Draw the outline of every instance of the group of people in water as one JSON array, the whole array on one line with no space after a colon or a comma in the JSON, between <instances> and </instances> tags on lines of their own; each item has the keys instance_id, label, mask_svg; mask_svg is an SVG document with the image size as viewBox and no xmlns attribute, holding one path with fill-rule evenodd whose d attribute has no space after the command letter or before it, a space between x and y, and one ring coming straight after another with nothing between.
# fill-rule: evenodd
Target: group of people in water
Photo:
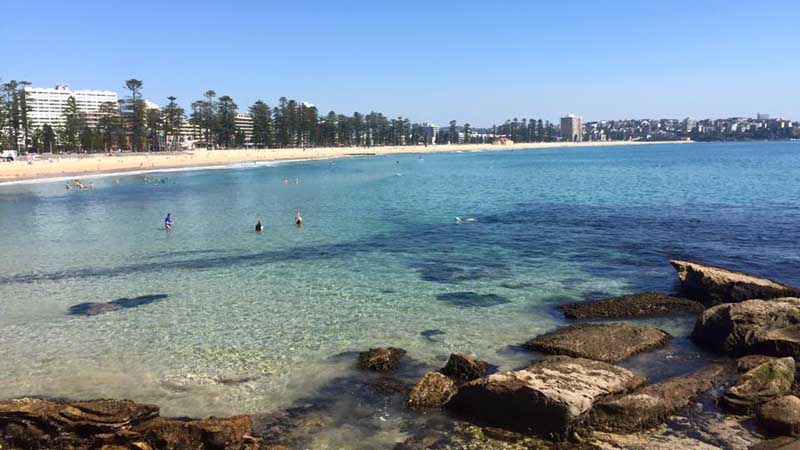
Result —
<instances>
[{"instance_id":1,"label":"group of people in water","mask_svg":"<svg viewBox=\"0 0 800 450\"><path fill-rule=\"evenodd\" d=\"M80 190L89 190L94 189L94 185L92 181L87 184L83 184L80 179L76 179L66 183L65 188L68 192L69 191L74 188Z\"/></svg>"},{"instance_id":2,"label":"group of people in water","mask_svg":"<svg viewBox=\"0 0 800 450\"><path fill-rule=\"evenodd\" d=\"M171 212L168 212L164 220L165 230L169 232L172 230L174 221ZM295 216L294 220L295 224L299 227L303 225L303 218L300 212L298 211ZM263 223L260 218L255 225L255 230L257 233L261 233L264 231L264 227Z\"/></svg>"}]
</instances>

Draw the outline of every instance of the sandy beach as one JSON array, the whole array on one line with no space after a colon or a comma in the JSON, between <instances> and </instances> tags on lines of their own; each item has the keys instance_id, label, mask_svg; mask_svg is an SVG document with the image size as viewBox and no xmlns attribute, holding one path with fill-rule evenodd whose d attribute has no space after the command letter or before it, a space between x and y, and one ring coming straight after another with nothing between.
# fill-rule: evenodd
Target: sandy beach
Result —
<instances>
[{"instance_id":1,"label":"sandy beach","mask_svg":"<svg viewBox=\"0 0 800 450\"><path fill-rule=\"evenodd\" d=\"M625 145L642 145L672 143L685 143L689 141L652 142L630 141L614 141L610 142L543 143L518 143L506 145L482 144L443 145L429 146L392 146L365 148L359 147L324 148L241 149L229 150L199 150L169 153L124 153L108 155L101 154L54 156L44 155L29 162L23 158L17 161L0 163L0 181L4 182L70 176L179 168L198 166L215 166L251 162L334 158L354 156L418 153L493 151L554 148L559 147L599 147Z\"/></svg>"}]
</instances>

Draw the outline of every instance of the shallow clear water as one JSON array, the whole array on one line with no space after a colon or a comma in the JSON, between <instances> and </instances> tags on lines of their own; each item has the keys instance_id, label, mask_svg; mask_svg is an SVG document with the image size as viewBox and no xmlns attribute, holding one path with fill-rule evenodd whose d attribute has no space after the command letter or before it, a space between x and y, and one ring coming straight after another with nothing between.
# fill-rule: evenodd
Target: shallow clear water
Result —
<instances>
[{"instance_id":1,"label":"shallow clear water","mask_svg":"<svg viewBox=\"0 0 800 450\"><path fill-rule=\"evenodd\" d=\"M160 404L165 414L192 416L274 411L306 397L332 379L351 373L354 358L340 353L380 345L400 346L421 363L439 367L450 352L468 352L507 368L532 358L510 347L565 322L554 308L564 302L648 290L673 291L675 275L667 260L674 257L696 259L800 285L800 207L800 142L553 149L549 150L395 156L304 162L158 174L164 183L148 184L138 175L94 179L95 191L65 191L63 182L0 187L0 398L34 395L74 397L123 397ZM164 293L163 300L92 317L68 315L70 305ZM677 335L677 347L691 347L685 340L690 318L650 320ZM162 228L166 211L175 214L175 230L169 235ZM304 213L305 225L299 229L291 223L296 210ZM267 230L257 235L252 228L260 216ZM455 216L478 219L457 225Z\"/></svg>"}]
</instances>

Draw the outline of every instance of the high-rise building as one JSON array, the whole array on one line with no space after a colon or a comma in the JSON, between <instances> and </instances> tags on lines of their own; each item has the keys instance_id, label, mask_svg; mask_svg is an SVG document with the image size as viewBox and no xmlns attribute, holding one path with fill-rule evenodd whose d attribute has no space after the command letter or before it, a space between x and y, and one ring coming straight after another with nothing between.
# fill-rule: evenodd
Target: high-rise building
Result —
<instances>
[{"instance_id":1,"label":"high-rise building","mask_svg":"<svg viewBox=\"0 0 800 450\"><path fill-rule=\"evenodd\" d=\"M562 140L579 142L583 140L582 119L574 114L568 114L567 116L560 119L560 127Z\"/></svg>"},{"instance_id":2,"label":"high-rise building","mask_svg":"<svg viewBox=\"0 0 800 450\"><path fill-rule=\"evenodd\" d=\"M72 91L67 85L58 85L54 88L43 88L25 87L27 102L30 108L28 115L31 129L38 129L47 124L55 128L63 127L66 122L64 111L67 106L67 100L74 96L78 110L84 114L88 126L95 127L100 117L100 105L104 103L112 103L117 106L118 99L117 94L111 91L79 90Z\"/></svg>"},{"instance_id":3,"label":"high-rise building","mask_svg":"<svg viewBox=\"0 0 800 450\"><path fill-rule=\"evenodd\" d=\"M251 143L253 135L253 119L251 115L246 113L238 113L234 119L236 128L244 132L245 138L245 143Z\"/></svg>"}]
</instances>

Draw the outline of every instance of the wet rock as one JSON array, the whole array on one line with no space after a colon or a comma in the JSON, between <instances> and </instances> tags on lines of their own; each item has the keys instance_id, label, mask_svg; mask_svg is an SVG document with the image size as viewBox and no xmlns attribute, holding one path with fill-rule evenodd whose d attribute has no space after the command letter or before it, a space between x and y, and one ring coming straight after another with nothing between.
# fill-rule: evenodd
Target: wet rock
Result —
<instances>
[{"instance_id":1,"label":"wet rock","mask_svg":"<svg viewBox=\"0 0 800 450\"><path fill-rule=\"evenodd\" d=\"M800 398L793 395L787 395L768 401L759 407L757 415L758 421L760 425L768 434L773 435L796 436L800 435Z\"/></svg>"},{"instance_id":2,"label":"wet rock","mask_svg":"<svg viewBox=\"0 0 800 450\"><path fill-rule=\"evenodd\" d=\"M669 379L663 382L647 386L628 394L602 400L595 405L591 414L591 427L605 431L629 433L654 427L666 421L668 417L691 404L697 397L711 389L722 380L725 370L724 366L714 365L689 374Z\"/></svg>"},{"instance_id":3,"label":"wet rock","mask_svg":"<svg viewBox=\"0 0 800 450\"><path fill-rule=\"evenodd\" d=\"M544 353L586 358L607 362L612 362L625 359L635 354L663 346L672 338L669 334L657 328L624 323L602 324L593 323L589 324L577 324L568 326L535 338L524 344L526 348Z\"/></svg>"},{"instance_id":4,"label":"wet rock","mask_svg":"<svg viewBox=\"0 0 800 450\"><path fill-rule=\"evenodd\" d=\"M437 300L443 301L459 307L490 307L510 303L508 299L502 296L494 294L480 294L469 291L463 292L455 292L436 295Z\"/></svg>"},{"instance_id":5,"label":"wet rock","mask_svg":"<svg viewBox=\"0 0 800 450\"><path fill-rule=\"evenodd\" d=\"M436 329L428 329L430 330L425 330L421 332L419 334L429 340L433 341L435 336L445 335L444 331Z\"/></svg>"},{"instance_id":6,"label":"wet rock","mask_svg":"<svg viewBox=\"0 0 800 450\"><path fill-rule=\"evenodd\" d=\"M627 392L646 384L644 379L625 369L605 363L582 358L556 357L546 359L523 370L495 374L464 384L446 406L457 414L494 426L557 440L565 440L585 418L595 402L607 396Z\"/></svg>"},{"instance_id":7,"label":"wet rock","mask_svg":"<svg viewBox=\"0 0 800 450\"><path fill-rule=\"evenodd\" d=\"M391 347L385 348L380 347L378 348L372 348L359 354L358 368L382 372L387 372L396 369L401 359L407 353L403 349Z\"/></svg>"},{"instance_id":8,"label":"wet rock","mask_svg":"<svg viewBox=\"0 0 800 450\"><path fill-rule=\"evenodd\" d=\"M561 306L566 318L571 319L586 319L619 318L663 315L681 313L700 313L705 308L700 303L690 300L653 292L646 292L637 294L627 295L601 300L586 301L573 303Z\"/></svg>"},{"instance_id":9,"label":"wet rock","mask_svg":"<svg viewBox=\"0 0 800 450\"><path fill-rule=\"evenodd\" d=\"M470 381L484 376L490 368L490 364L467 355L458 353L452 353L447 362L440 372L449 377L461 380Z\"/></svg>"},{"instance_id":10,"label":"wet rock","mask_svg":"<svg viewBox=\"0 0 800 450\"><path fill-rule=\"evenodd\" d=\"M148 295L132 298L122 298L104 303L83 303L75 305L69 308L69 314L74 315L83 315L90 316L102 314L126 308L132 308L148 304L165 299L169 296L165 294L156 294L154 295Z\"/></svg>"},{"instance_id":11,"label":"wet rock","mask_svg":"<svg viewBox=\"0 0 800 450\"><path fill-rule=\"evenodd\" d=\"M749 450L800 450L800 440L793 437L783 436L780 437L764 441L750 447Z\"/></svg>"},{"instance_id":12,"label":"wet rock","mask_svg":"<svg viewBox=\"0 0 800 450\"><path fill-rule=\"evenodd\" d=\"M681 292L684 296L703 302L707 307L723 303L732 303L750 299L767 299L796 296L800 296L800 291L792 287L784 285L775 281L717 267L686 261L672 260L671 263L677 271L681 286Z\"/></svg>"},{"instance_id":13,"label":"wet rock","mask_svg":"<svg viewBox=\"0 0 800 450\"><path fill-rule=\"evenodd\" d=\"M774 357L762 355L748 355L737 359L736 364L736 368L737 372L741 373L745 373L762 364L777 359Z\"/></svg>"},{"instance_id":14,"label":"wet rock","mask_svg":"<svg viewBox=\"0 0 800 450\"><path fill-rule=\"evenodd\" d=\"M730 388L720 400L720 403L728 409L738 413L746 413L751 411L756 407L774 398L788 393L793 383L795 374L795 362L793 358L787 357L765 362L742 375L736 384Z\"/></svg>"},{"instance_id":15,"label":"wet rock","mask_svg":"<svg viewBox=\"0 0 800 450\"><path fill-rule=\"evenodd\" d=\"M721 450L721 448L698 440L688 436L681 436L663 433L622 434L603 433L595 433L592 437L591 443L596 450L700 450Z\"/></svg>"},{"instance_id":16,"label":"wet rock","mask_svg":"<svg viewBox=\"0 0 800 450\"><path fill-rule=\"evenodd\" d=\"M252 423L250 418L245 415L222 419L214 418L187 421L163 418L157 418L143 423L131 429L145 441L157 448L178 449L188 448L229 449L241 449L251 439L249 435L251 431Z\"/></svg>"},{"instance_id":17,"label":"wet rock","mask_svg":"<svg viewBox=\"0 0 800 450\"><path fill-rule=\"evenodd\" d=\"M800 298L781 298L769 300L748 300L737 303L722 304L708 309L698 318L691 335L691 339L700 346L713 351L733 356L741 356L751 354L758 354L781 357L788 356L800 357Z\"/></svg>"},{"instance_id":18,"label":"wet rock","mask_svg":"<svg viewBox=\"0 0 800 450\"><path fill-rule=\"evenodd\" d=\"M422 378L412 389L407 402L408 406L414 408L428 408L443 406L457 391L455 384L451 379L446 376L436 372L428 372Z\"/></svg>"}]
</instances>

